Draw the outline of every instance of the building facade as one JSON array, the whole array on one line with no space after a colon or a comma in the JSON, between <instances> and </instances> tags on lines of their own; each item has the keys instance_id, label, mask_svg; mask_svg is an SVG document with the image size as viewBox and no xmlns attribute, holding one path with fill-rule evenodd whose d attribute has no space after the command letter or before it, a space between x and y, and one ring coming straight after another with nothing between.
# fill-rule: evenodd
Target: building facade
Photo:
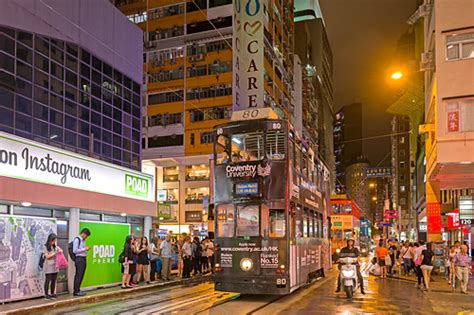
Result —
<instances>
[{"instance_id":1,"label":"building facade","mask_svg":"<svg viewBox=\"0 0 474 315\"><path fill-rule=\"evenodd\" d=\"M351 164L346 167L345 172L345 186L348 198L349 198L355 202L360 210L360 217L363 219L369 219L370 215L369 188L368 186L369 184L367 180L367 170L370 165L369 161L361 156L353 160Z\"/></svg>"},{"instance_id":2,"label":"building facade","mask_svg":"<svg viewBox=\"0 0 474 315\"><path fill-rule=\"evenodd\" d=\"M463 224L461 228L467 231L459 237L472 239L472 226L468 224L474 216L472 189L474 188L474 121L473 117L474 103L474 29L474 3L470 1L455 0L449 1L426 1L417 9L423 12L425 46L420 68L425 74L425 124L420 127L425 136L426 168L426 214L428 226L428 240L439 240L442 236L442 214L450 213L453 207L462 208L467 205L460 217ZM446 196L459 196L459 198L446 198Z\"/></svg>"},{"instance_id":3,"label":"building facade","mask_svg":"<svg viewBox=\"0 0 474 315\"><path fill-rule=\"evenodd\" d=\"M214 126L228 121L232 115L234 78L233 71L233 55L237 50L233 37L233 21L234 8L231 0L169 1L165 2L134 0L117 0L113 2L129 19L143 30L144 46L143 62L145 88L142 141L145 164L157 168L159 189L173 189L173 197L167 192L167 200L163 201L163 209L167 214L159 217L155 224L166 226L176 232L183 230L187 232L190 226L201 226L206 219L207 201L212 194L209 182L209 166L213 144L212 130ZM292 1L270 1L264 5L265 23L262 38L264 76L264 83L259 89L263 96L263 103L259 107L270 107L282 118L290 119L293 110L291 102L294 38ZM193 175L200 171L207 176ZM175 174L165 179L166 173ZM203 212L201 216L196 215L198 211Z\"/></svg>"},{"instance_id":4,"label":"building facade","mask_svg":"<svg viewBox=\"0 0 474 315\"><path fill-rule=\"evenodd\" d=\"M335 190L337 194L343 193L346 191L345 174L345 170L349 163L357 157L362 155L362 103L353 103L343 107L335 114L334 127L334 149L335 163L336 179Z\"/></svg>"},{"instance_id":5,"label":"building facade","mask_svg":"<svg viewBox=\"0 0 474 315\"><path fill-rule=\"evenodd\" d=\"M89 226L95 237L88 245L99 245L100 235L107 235L109 244L122 247L124 237L131 233L137 236L147 235L151 225L151 218L156 212L154 171L141 172L141 111L142 47L136 44L141 42L141 31L129 22L108 0L64 1L64 6L52 7L41 1L2 1L0 13L0 222L2 233L2 251L16 252L1 273L2 285L2 301L44 295L34 283L41 277L36 268L23 272L25 266L37 266L37 262L25 263L24 259L37 259L49 233L54 232L58 234L58 243L66 252L68 240L72 240L83 226ZM91 287L119 282L121 277L120 272L100 280L86 278L84 283ZM72 287L73 267L61 272L58 293ZM103 268L111 268L117 264L110 259L102 262L96 259L87 263L89 268L98 272ZM25 290L20 293L11 281L25 285ZM21 239L37 243L26 246L21 245ZM114 228L121 231L117 234L106 234ZM33 229L27 231L23 228L29 224ZM121 30L116 35L109 36L115 30ZM23 220L25 225L13 225Z\"/></svg>"}]
</instances>

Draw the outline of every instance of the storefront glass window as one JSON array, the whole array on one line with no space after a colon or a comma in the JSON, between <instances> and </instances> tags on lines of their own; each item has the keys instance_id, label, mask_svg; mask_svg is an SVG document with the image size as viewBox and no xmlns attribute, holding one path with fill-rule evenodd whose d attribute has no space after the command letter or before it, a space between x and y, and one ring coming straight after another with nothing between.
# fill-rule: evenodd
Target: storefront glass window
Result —
<instances>
[{"instance_id":1,"label":"storefront glass window","mask_svg":"<svg viewBox=\"0 0 474 315\"><path fill-rule=\"evenodd\" d=\"M237 236L259 236L259 205L249 205L247 206L238 206Z\"/></svg>"},{"instance_id":2,"label":"storefront glass window","mask_svg":"<svg viewBox=\"0 0 474 315\"><path fill-rule=\"evenodd\" d=\"M210 173L209 169L209 165L205 164L201 164L199 165L194 165L186 166L186 181L200 181L209 180L209 173Z\"/></svg>"},{"instance_id":3,"label":"storefront glass window","mask_svg":"<svg viewBox=\"0 0 474 315\"><path fill-rule=\"evenodd\" d=\"M234 232L235 212L233 204L225 204L217 206L217 233L218 237L234 237Z\"/></svg>"},{"instance_id":4,"label":"storefront glass window","mask_svg":"<svg viewBox=\"0 0 474 315\"><path fill-rule=\"evenodd\" d=\"M209 187L200 187L198 188L187 188L186 191L186 197L185 202L188 204L198 204L202 203L205 196L209 196Z\"/></svg>"},{"instance_id":5,"label":"storefront glass window","mask_svg":"<svg viewBox=\"0 0 474 315\"><path fill-rule=\"evenodd\" d=\"M177 166L175 167L167 167L163 168L163 182L177 182L179 177L179 167Z\"/></svg>"}]
</instances>

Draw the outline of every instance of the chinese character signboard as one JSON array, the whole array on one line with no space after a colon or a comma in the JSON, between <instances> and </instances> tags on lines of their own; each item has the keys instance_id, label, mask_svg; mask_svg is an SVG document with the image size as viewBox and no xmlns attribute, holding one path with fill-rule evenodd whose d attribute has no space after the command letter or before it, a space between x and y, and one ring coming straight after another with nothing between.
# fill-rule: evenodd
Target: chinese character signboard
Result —
<instances>
[{"instance_id":1,"label":"chinese character signboard","mask_svg":"<svg viewBox=\"0 0 474 315\"><path fill-rule=\"evenodd\" d=\"M366 176L369 178L390 177L391 177L391 168L389 167L371 167L366 169Z\"/></svg>"},{"instance_id":2,"label":"chinese character signboard","mask_svg":"<svg viewBox=\"0 0 474 315\"><path fill-rule=\"evenodd\" d=\"M449 111L451 112L447 112L448 122L448 132L458 132L459 130L459 111Z\"/></svg>"},{"instance_id":3,"label":"chinese character signboard","mask_svg":"<svg viewBox=\"0 0 474 315\"><path fill-rule=\"evenodd\" d=\"M435 203L428 203L427 206L428 229L428 233L440 233L441 231L441 210L440 203L439 203L433 202Z\"/></svg>"},{"instance_id":4,"label":"chinese character signboard","mask_svg":"<svg viewBox=\"0 0 474 315\"><path fill-rule=\"evenodd\" d=\"M203 217L203 215L202 211L185 211L185 221L188 222L201 222Z\"/></svg>"},{"instance_id":5,"label":"chinese character signboard","mask_svg":"<svg viewBox=\"0 0 474 315\"><path fill-rule=\"evenodd\" d=\"M123 249L126 237L130 234L130 224L80 221L80 230L87 228L91 231L91 235L86 239L86 245L91 248L87 255L87 270L82 283L82 287L89 288L108 284L119 283L122 277L120 266L118 258Z\"/></svg>"}]
</instances>

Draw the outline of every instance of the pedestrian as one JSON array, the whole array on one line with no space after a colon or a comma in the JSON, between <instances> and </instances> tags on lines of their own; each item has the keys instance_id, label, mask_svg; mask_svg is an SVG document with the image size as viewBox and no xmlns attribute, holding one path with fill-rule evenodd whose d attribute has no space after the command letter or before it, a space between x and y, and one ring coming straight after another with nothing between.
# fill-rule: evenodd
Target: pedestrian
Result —
<instances>
[{"instance_id":1,"label":"pedestrian","mask_svg":"<svg viewBox=\"0 0 474 315\"><path fill-rule=\"evenodd\" d=\"M434 255L434 253L432 249L432 243L428 243L426 249L423 250L421 254L421 268L424 280L426 290L430 291L430 287L429 286L431 278L431 273L433 269Z\"/></svg>"},{"instance_id":2,"label":"pedestrian","mask_svg":"<svg viewBox=\"0 0 474 315\"><path fill-rule=\"evenodd\" d=\"M171 242L171 238L170 234L167 234L165 240L161 242L160 246L162 263L162 276L163 280L168 281L170 280L171 267L171 263L173 251Z\"/></svg>"},{"instance_id":3,"label":"pedestrian","mask_svg":"<svg viewBox=\"0 0 474 315\"><path fill-rule=\"evenodd\" d=\"M158 238L154 237L151 239L149 251L150 265L150 281L157 281L159 273L157 272L157 268L158 262L160 259L159 255L159 251Z\"/></svg>"},{"instance_id":4,"label":"pedestrian","mask_svg":"<svg viewBox=\"0 0 474 315\"><path fill-rule=\"evenodd\" d=\"M122 283L121 288L124 289L128 288L132 288L131 283L130 285L131 277L130 267L133 263L133 251L132 246L133 248L132 240L133 242L133 236L129 234L126 238L123 250L124 263L123 261L121 268L123 276L122 277Z\"/></svg>"},{"instance_id":5,"label":"pedestrian","mask_svg":"<svg viewBox=\"0 0 474 315\"><path fill-rule=\"evenodd\" d=\"M403 268L404 274L405 276L409 275L409 274L411 267L411 249L408 241L406 241L401 249L400 254L402 258L403 262L403 264L404 270Z\"/></svg>"},{"instance_id":6,"label":"pedestrian","mask_svg":"<svg viewBox=\"0 0 474 315\"><path fill-rule=\"evenodd\" d=\"M80 233L80 235L74 238L73 243L73 252L75 256L75 272L73 290L73 296L83 296L86 294L80 290L80 289L86 269L86 260L87 254L90 249L86 244L86 239L92 234L88 228L83 228Z\"/></svg>"},{"instance_id":7,"label":"pedestrian","mask_svg":"<svg viewBox=\"0 0 474 315\"><path fill-rule=\"evenodd\" d=\"M142 237L140 241L140 245L137 251L138 255L137 276L137 283L140 283L141 277L143 272L143 277L147 284L150 284L149 274L148 271L148 267L150 263L149 256L149 248L148 239L146 236Z\"/></svg>"},{"instance_id":8,"label":"pedestrian","mask_svg":"<svg viewBox=\"0 0 474 315\"><path fill-rule=\"evenodd\" d=\"M394 269L396 265L397 251L398 251L396 243L391 240L390 239L389 244L388 251L389 253L391 264L387 266L388 268L388 273L389 277L392 277L394 273Z\"/></svg>"},{"instance_id":9,"label":"pedestrian","mask_svg":"<svg viewBox=\"0 0 474 315\"><path fill-rule=\"evenodd\" d=\"M183 269L182 277L185 279L189 278L192 268L192 246L191 239L188 235L184 238L184 242L182 248Z\"/></svg>"},{"instance_id":10,"label":"pedestrian","mask_svg":"<svg viewBox=\"0 0 474 315\"><path fill-rule=\"evenodd\" d=\"M455 250L456 254L461 252L461 245L460 241L456 241L454 242Z\"/></svg>"},{"instance_id":11,"label":"pedestrian","mask_svg":"<svg viewBox=\"0 0 474 315\"><path fill-rule=\"evenodd\" d=\"M208 237L207 246L207 252L209 264L209 268L211 273L215 272L214 271L214 245L211 239L209 238Z\"/></svg>"},{"instance_id":12,"label":"pedestrian","mask_svg":"<svg viewBox=\"0 0 474 315\"><path fill-rule=\"evenodd\" d=\"M198 237L196 235L193 239L192 248L192 256L194 271L194 276L199 275L202 273L201 268L202 248Z\"/></svg>"},{"instance_id":13,"label":"pedestrian","mask_svg":"<svg viewBox=\"0 0 474 315\"><path fill-rule=\"evenodd\" d=\"M417 277L417 286L420 290L424 285L425 287L425 283L422 270L421 268L422 260L421 256L424 249L425 251L426 247L423 241L418 242L420 243L415 243L415 249L414 258L415 266L415 270Z\"/></svg>"},{"instance_id":14,"label":"pedestrian","mask_svg":"<svg viewBox=\"0 0 474 315\"><path fill-rule=\"evenodd\" d=\"M138 249L139 243L135 237L133 237L132 242L132 249L133 257L132 262L130 265L130 285L135 286L138 284L135 277L137 273L138 255Z\"/></svg>"},{"instance_id":15,"label":"pedestrian","mask_svg":"<svg viewBox=\"0 0 474 315\"><path fill-rule=\"evenodd\" d=\"M388 250L384 245L383 241L381 239L376 250L376 254L378 265L380 266L381 274L381 278L385 278L387 277L387 273L386 258L388 255Z\"/></svg>"},{"instance_id":16,"label":"pedestrian","mask_svg":"<svg viewBox=\"0 0 474 315\"><path fill-rule=\"evenodd\" d=\"M44 260L43 269L45 273L45 278L44 289L45 299L57 299L56 290L56 285L59 268L57 267L56 260L57 254L62 252L62 250L57 244L57 238L56 234L52 233L48 235L46 244L42 254L44 256Z\"/></svg>"},{"instance_id":17,"label":"pedestrian","mask_svg":"<svg viewBox=\"0 0 474 315\"><path fill-rule=\"evenodd\" d=\"M456 270L456 274L460 284L461 293L468 294L467 292L469 277L469 266L471 265L470 258L468 254L468 248L465 244L459 247L461 251L454 256L454 265Z\"/></svg>"},{"instance_id":18,"label":"pedestrian","mask_svg":"<svg viewBox=\"0 0 474 315\"><path fill-rule=\"evenodd\" d=\"M456 272L454 262L454 258L456 254L455 246L451 245L449 248L449 252L447 254L445 258L446 262L445 267L446 265L446 274L448 278L448 284L452 284L452 281L456 280L454 279Z\"/></svg>"},{"instance_id":19,"label":"pedestrian","mask_svg":"<svg viewBox=\"0 0 474 315\"><path fill-rule=\"evenodd\" d=\"M208 237L206 237L202 240L201 244L202 252L201 262L200 260L201 265L202 273L205 274L207 273L209 269L208 266L208 260L207 243Z\"/></svg>"}]
</instances>

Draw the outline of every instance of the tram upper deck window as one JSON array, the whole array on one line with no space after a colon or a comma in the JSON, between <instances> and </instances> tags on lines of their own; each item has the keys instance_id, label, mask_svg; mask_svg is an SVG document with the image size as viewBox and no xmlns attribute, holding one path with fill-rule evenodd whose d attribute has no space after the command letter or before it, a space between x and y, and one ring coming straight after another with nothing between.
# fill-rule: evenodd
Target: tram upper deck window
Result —
<instances>
[{"instance_id":1,"label":"tram upper deck window","mask_svg":"<svg viewBox=\"0 0 474 315\"><path fill-rule=\"evenodd\" d=\"M234 237L234 233L235 213L234 207L231 203L217 206L217 237Z\"/></svg>"},{"instance_id":2,"label":"tram upper deck window","mask_svg":"<svg viewBox=\"0 0 474 315\"><path fill-rule=\"evenodd\" d=\"M352 205L348 203L348 204L345 205L345 214L351 214L352 212Z\"/></svg>"},{"instance_id":3,"label":"tram upper deck window","mask_svg":"<svg viewBox=\"0 0 474 315\"><path fill-rule=\"evenodd\" d=\"M286 136L284 132L280 130L268 130L266 136L267 143L266 144L266 150L267 158L274 160L281 160L285 159L285 152L286 154L285 145L285 138Z\"/></svg>"},{"instance_id":4,"label":"tram upper deck window","mask_svg":"<svg viewBox=\"0 0 474 315\"><path fill-rule=\"evenodd\" d=\"M237 229L237 236L243 237L248 236L259 236L259 205L248 205L246 206L238 206Z\"/></svg>"},{"instance_id":5,"label":"tram upper deck window","mask_svg":"<svg viewBox=\"0 0 474 315\"><path fill-rule=\"evenodd\" d=\"M263 132L253 132L249 133L241 134L236 134L231 136L231 144L232 162L253 161L259 160L263 159L264 155L264 149Z\"/></svg>"}]
</instances>

